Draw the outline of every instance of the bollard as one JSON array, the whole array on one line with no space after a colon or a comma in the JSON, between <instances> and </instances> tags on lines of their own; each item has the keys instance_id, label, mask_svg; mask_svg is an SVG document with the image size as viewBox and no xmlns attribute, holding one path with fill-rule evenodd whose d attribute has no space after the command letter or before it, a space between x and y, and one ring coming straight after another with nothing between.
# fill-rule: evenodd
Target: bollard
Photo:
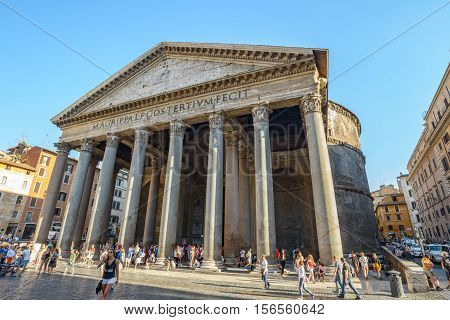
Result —
<instances>
[{"instance_id":1,"label":"bollard","mask_svg":"<svg viewBox=\"0 0 450 320\"><path fill-rule=\"evenodd\" d=\"M404 298L405 296L403 288L402 281L400 276L400 272L398 272L393 270L391 271L386 272L389 276L391 292L392 296L398 298Z\"/></svg>"}]
</instances>

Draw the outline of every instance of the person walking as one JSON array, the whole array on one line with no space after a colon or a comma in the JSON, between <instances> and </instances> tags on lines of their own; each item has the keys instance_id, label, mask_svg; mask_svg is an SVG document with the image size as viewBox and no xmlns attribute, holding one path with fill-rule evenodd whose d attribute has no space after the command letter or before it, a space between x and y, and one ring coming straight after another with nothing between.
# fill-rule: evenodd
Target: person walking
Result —
<instances>
[{"instance_id":1,"label":"person walking","mask_svg":"<svg viewBox=\"0 0 450 320\"><path fill-rule=\"evenodd\" d=\"M362 253L361 251L359 260L362 271L363 269L363 274L366 280L368 280L368 274L369 270L368 261L367 255L366 257L363 251Z\"/></svg>"},{"instance_id":2,"label":"person walking","mask_svg":"<svg viewBox=\"0 0 450 320\"><path fill-rule=\"evenodd\" d=\"M450 289L450 262L449 253L444 251L441 254L442 258L441 265L442 269L445 271L448 282L448 283L447 289Z\"/></svg>"},{"instance_id":3,"label":"person walking","mask_svg":"<svg viewBox=\"0 0 450 320\"><path fill-rule=\"evenodd\" d=\"M30 252L29 245L26 245L23 251L22 252L22 259L21 266L20 266L22 269L21 273L18 275L22 275L25 271L30 261L31 254Z\"/></svg>"},{"instance_id":4,"label":"person walking","mask_svg":"<svg viewBox=\"0 0 450 320\"><path fill-rule=\"evenodd\" d=\"M283 249L281 249L280 259L281 271L281 277L283 277L285 273L286 257L287 259L286 255L286 251Z\"/></svg>"},{"instance_id":5,"label":"person walking","mask_svg":"<svg viewBox=\"0 0 450 320\"><path fill-rule=\"evenodd\" d=\"M297 264L296 262L297 267L296 271L298 275L299 285L299 295L298 299L303 300L303 290L310 294L313 300L315 298L314 294L306 287L307 278L306 277L306 272L304 267L304 263L303 259L298 259Z\"/></svg>"},{"instance_id":6,"label":"person walking","mask_svg":"<svg viewBox=\"0 0 450 320\"><path fill-rule=\"evenodd\" d=\"M358 256L354 253L356 252L352 252L350 256L350 260L353 267L355 271L356 276L359 276L360 266Z\"/></svg>"},{"instance_id":7,"label":"person walking","mask_svg":"<svg viewBox=\"0 0 450 320\"><path fill-rule=\"evenodd\" d=\"M71 275L74 275L74 267L76 259L78 256L78 251L72 249L64 272L64 276L65 275L70 267L72 270Z\"/></svg>"},{"instance_id":8,"label":"person walking","mask_svg":"<svg viewBox=\"0 0 450 320\"><path fill-rule=\"evenodd\" d=\"M423 270L429 281L437 291L441 291L443 290L440 286L440 284L438 278L434 272L433 271L434 264L433 263L427 256L424 256L421 261L422 263Z\"/></svg>"},{"instance_id":9,"label":"person walking","mask_svg":"<svg viewBox=\"0 0 450 320\"><path fill-rule=\"evenodd\" d=\"M53 270L57 265L57 263L59 256L59 250L56 248L54 248L51 253L50 258L50 260L48 264L48 275L51 275Z\"/></svg>"},{"instance_id":10,"label":"person walking","mask_svg":"<svg viewBox=\"0 0 450 320\"><path fill-rule=\"evenodd\" d=\"M261 258L261 269L262 281L263 279L265 289L269 289L270 287L270 285L268 277L268 263L265 255L262 255Z\"/></svg>"},{"instance_id":11,"label":"person walking","mask_svg":"<svg viewBox=\"0 0 450 320\"><path fill-rule=\"evenodd\" d=\"M345 296L345 289L346 285L348 285L356 295L356 300L361 300L361 296L360 294L354 286L352 281L354 272L353 268L348 264L346 260L342 257L341 259L342 269L342 276L341 291L339 295L338 294L338 298L344 298Z\"/></svg>"},{"instance_id":12,"label":"person walking","mask_svg":"<svg viewBox=\"0 0 450 320\"><path fill-rule=\"evenodd\" d=\"M104 268L102 279L102 289L103 299L106 300L108 299L109 293L113 285L115 284L117 285L119 281L119 261L115 258L114 249L110 248L107 255L105 259L104 259L98 264L97 268L104 266L103 270Z\"/></svg>"},{"instance_id":13,"label":"person walking","mask_svg":"<svg viewBox=\"0 0 450 320\"><path fill-rule=\"evenodd\" d=\"M314 268L315 270L316 264L312 255L311 254L307 256L306 263L307 281L315 283Z\"/></svg>"},{"instance_id":14,"label":"person walking","mask_svg":"<svg viewBox=\"0 0 450 320\"><path fill-rule=\"evenodd\" d=\"M335 292L338 293L340 292L342 285L342 266L341 262L337 260L336 256L333 256L332 260L334 265L334 269L333 276L335 282L336 288Z\"/></svg>"},{"instance_id":15,"label":"person walking","mask_svg":"<svg viewBox=\"0 0 450 320\"><path fill-rule=\"evenodd\" d=\"M379 259L376 254L377 253L373 253L372 257L373 261L373 270L376 274L378 280L381 280L381 263Z\"/></svg>"},{"instance_id":16,"label":"person walking","mask_svg":"<svg viewBox=\"0 0 450 320\"><path fill-rule=\"evenodd\" d=\"M46 273L48 265L50 260L52 246L50 243L47 248L44 251L41 256L39 268L38 273L39 276L43 267L44 267L44 274Z\"/></svg>"}]
</instances>

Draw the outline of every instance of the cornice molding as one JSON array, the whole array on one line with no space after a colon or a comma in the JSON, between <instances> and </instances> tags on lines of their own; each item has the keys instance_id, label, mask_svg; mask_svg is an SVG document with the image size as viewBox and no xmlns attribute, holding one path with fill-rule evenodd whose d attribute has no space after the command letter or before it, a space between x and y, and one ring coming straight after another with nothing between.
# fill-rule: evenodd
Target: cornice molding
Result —
<instances>
[{"instance_id":1,"label":"cornice molding","mask_svg":"<svg viewBox=\"0 0 450 320\"><path fill-rule=\"evenodd\" d=\"M166 92L140 99L127 102L113 106L109 108L79 115L74 114L85 109L95 101L93 101L81 109L81 107L75 106L69 111L62 115L57 119L53 118L53 123L60 127L98 119L107 116L112 116L126 112L129 112L174 101L234 88L298 74L315 71L316 67L313 57L308 57L304 60L298 61L286 64L274 66L218 79L187 87L172 91Z\"/></svg>"},{"instance_id":2,"label":"cornice molding","mask_svg":"<svg viewBox=\"0 0 450 320\"><path fill-rule=\"evenodd\" d=\"M341 145L346 147L358 153L363 159L365 165L365 157L361 150L353 146L348 143L331 137L327 137L327 142L328 144Z\"/></svg>"}]
</instances>

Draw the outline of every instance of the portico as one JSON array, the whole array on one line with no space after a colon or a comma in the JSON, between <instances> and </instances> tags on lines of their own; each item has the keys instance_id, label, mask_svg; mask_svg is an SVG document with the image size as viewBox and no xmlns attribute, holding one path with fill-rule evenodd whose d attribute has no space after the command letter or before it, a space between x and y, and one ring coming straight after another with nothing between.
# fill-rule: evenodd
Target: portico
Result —
<instances>
[{"instance_id":1,"label":"portico","mask_svg":"<svg viewBox=\"0 0 450 320\"><path fill-rule=\"evenodd\" d=\"M115 171L121 168L128 170L128 190L124 214L118 241L127 248L137 242L159 243L159 263L172 254L175 243L203 244L205 251L203 267L216 269L233 262L241 247L248 251L254 238L254 251L273 260L276 247L288 249L297 247L320 258L324 263L330 263L333 255L342 256L343 250L357 250L368 244L360 244L358 238L362 224L366 226L370 201L362 154L359 150L360 122L348 109L327 100L327 50L261 46L179 43L161 43L118 72L51 120L63 131L58 145L62 150L50 185L60 185L68 148L81 151L58 245L65 256L79 241L75 235L79 218L83 219L83 194L92 182L89 172L92 159L102 159L99 184L88 229L86 244L100 246L111 209L110 202ZM363 170L362 180L341 179L346 170L332 163L338 156L351 158L351 165ZM45 219L54 208L54 195L50 192L45 200L42 215ZM48 223L43 222L38 226L36 242L44 242ZM357 194L353 207L339 200ZM362 216L356 220L346 217L358 211Z\"/></svg>"}]
</instances>

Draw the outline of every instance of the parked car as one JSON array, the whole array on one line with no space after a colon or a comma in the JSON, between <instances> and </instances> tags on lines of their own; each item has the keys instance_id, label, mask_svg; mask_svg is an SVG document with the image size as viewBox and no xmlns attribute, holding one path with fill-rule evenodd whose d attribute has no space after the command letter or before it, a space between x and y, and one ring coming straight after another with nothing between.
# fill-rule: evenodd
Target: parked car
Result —
<instances>
[{"instance_id":1,"label":"parked car","mask_svg":"<svg viewBox=\"0 0 450 320\"><path fill-rule=\"evenodd\" d=\"M430 260L434 263L439 263L443 260L441 255L442 251L450 252L449 251L449 245L441 244L429 244L425 246L425 255L430 258Z\"/></svg>"},{"instance_id":2,"label":"parked car","mask_svg":"<svg viewBox=\"0 0 450 320\"><path fill-rule=\"evenodd\" d=\"M420 257L422 256L422 252L421 247L420 245L411 245L410 248L410 252L412 255L412 256L416 257Z\"/></svg>"}]
</instances>

